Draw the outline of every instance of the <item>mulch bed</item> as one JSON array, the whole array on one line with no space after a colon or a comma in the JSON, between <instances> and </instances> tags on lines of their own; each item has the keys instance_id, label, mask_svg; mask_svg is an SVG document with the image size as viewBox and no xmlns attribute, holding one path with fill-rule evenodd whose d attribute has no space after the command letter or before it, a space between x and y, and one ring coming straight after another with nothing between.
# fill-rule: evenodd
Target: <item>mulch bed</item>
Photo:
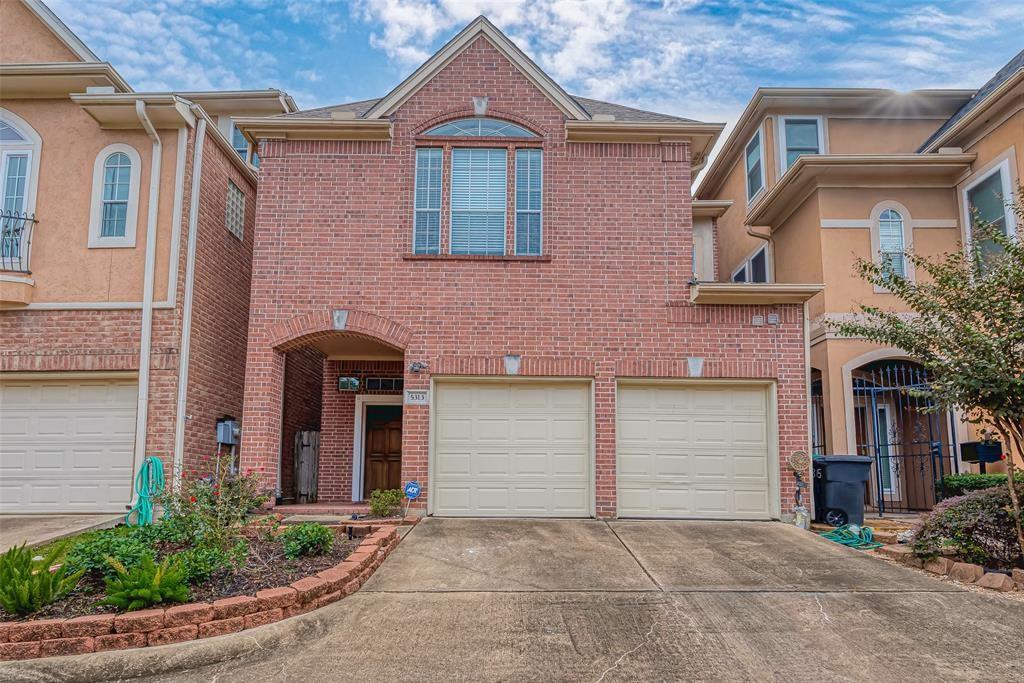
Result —
<instances>
[{"instance_id":1,"label":"mulch bed","mask_svg":"<svg viewBox=\"0 0 1024 683\"><path fill-rule=\"evenodd\" d=\"M248 538L249 554L242 568L216 573L201 584L191 587L191 602L211 602L218 599L242 595L254 595L257 590L287 586L291 583L337 565L356 549L361 539L349 540L345 533L337 533L332 550L323 555L302 557L290 560L283 555L283 543L258 536ZM28 616L12 615L0 608L0 621L30 621L44 619L60 619L94 614L115 613L117 608L95 604L105 596L103 578L85 574L74 591L64 598ZM166 552L173 553L174 547L160 547L161 555Z\"/></svg>"}]
</instances>

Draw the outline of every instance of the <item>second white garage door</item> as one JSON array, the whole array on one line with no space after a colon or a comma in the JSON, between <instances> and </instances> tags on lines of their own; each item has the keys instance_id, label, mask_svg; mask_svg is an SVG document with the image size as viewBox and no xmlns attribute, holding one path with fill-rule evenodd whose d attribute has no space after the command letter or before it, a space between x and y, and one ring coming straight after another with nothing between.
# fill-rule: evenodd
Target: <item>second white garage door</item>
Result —
<instances>
[{"instance_id":1,"label":"second white garage door","mask_svg":"<svg viewBox=\"0 0 1024 683\"><path fill-rule=\"evenodd\" d=\"M625 517L747 519L769 519L772 515L769 445L769 415L766 388L762 386L653 384L622 384L617 389L617 472L618 516Z\"/></svg>"},{"instance_id":2,"label":"second white garage door","mask_svg":"<svg viewBox=\"0 0 1024 683\"><path fill-rule=\"evenodd\" d=\"M588 517L591 513L591 428L590 387L588 383L522 380L505 382L438 381L435 386L434 411L432 512L437 516L456 516Z\"/></svg>"},{"instance_id":3,"label":"second white garage door","mask_svg":"<svg viewBox=\"0 0 1024 683\"><path fill-rule=\"evenodd\" d=\"M13 513L74 512L123 512L131 500L136 407L138 391L136 379L33 379L27 380L4 380L0 385L0 512Z\"/></svg>"}]
</instances>

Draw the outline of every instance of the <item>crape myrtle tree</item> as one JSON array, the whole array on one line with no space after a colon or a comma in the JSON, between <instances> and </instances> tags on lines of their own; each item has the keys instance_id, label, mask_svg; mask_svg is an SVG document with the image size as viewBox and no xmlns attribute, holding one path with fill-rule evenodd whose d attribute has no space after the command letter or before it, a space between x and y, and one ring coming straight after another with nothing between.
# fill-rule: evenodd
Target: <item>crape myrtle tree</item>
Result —
<instances>
[{"instance_id":1,"label":"crape myrtle tree","mask_svg":"<svg viewBox=\"0 0 1024 683\"><path fill-rule=\"evenodd\" d=\"M854 268L861 278L894 294L910 312L897 313L861 303L851 320L829 323L843 336L862 338L906 351L926 368L930 378L928 388L906 391L930 400L931 411L959 410L972 422L981 426L984 434L996 434L1005 449L1024 455L1024 245L1018 235L1008 235L1004 218L988 224L976 219L968 246L929 259L908 250L906 257L919 275L913 282L904 277L886 260L875 262L859 259ZM1012 515L1019 543L1024 555L1024 531L1015 480L1024 475L1011 456L1005 458ZM1019 187L1014 200L1007 203L1020 226L1024 226L1024 197Z\"/></svg>"}]
</instances>

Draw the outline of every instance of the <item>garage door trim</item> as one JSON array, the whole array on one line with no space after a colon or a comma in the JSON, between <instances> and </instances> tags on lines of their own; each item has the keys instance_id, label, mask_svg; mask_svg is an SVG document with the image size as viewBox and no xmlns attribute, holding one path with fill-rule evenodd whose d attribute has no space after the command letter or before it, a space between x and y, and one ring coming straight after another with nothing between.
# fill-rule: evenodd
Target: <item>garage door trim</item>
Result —
<instances>
[{"instance_id":1,"label":"garage door trim","mask_svg":"<svg viewBox=\"0 0 1024 683\"><path fill-rule=\"evenodd\" d=\"M427 467L428 487L427 515L435 515L435 496L436 480L435 472L437 451L436 445L437 431L436 421L437 417L436 400L438 384L453 383L469 383L516 384L533 383L554 384L552 383L586 385L589 402L589 426L587 455L589 461L587 471L588 514L592 518L596 517L596 432L594 382L592 377L579 376L565 377L497 375L434 375L430 381L428 459Z\"/></svg>"},{"instance_id":2,"label":"garage door trim","mask_svg":"<svg viewBox=\"0 0 1024 683\"><path fill-rule=\"evenodd\" d=\"M623 386L673 386L677 387L698 386L726 386L759 388L765 391L766 399L766 433L768 444L768 480L769 512L772 519L781 519L781 513L779 434L778 413L778 387L775 379L711 378L635 378L617 378L615 395L616 401L615 419L616 423L616 498L618 499L618 426L619 412L618 408L619 388Z\"/></svg>"}]
</instances>

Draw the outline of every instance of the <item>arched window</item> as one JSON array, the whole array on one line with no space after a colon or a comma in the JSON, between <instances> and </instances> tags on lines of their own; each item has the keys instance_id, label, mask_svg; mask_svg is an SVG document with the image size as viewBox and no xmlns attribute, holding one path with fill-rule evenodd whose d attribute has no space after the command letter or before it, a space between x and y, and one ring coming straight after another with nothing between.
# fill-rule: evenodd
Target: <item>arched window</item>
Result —
<instances>
[{"instance_id":1,"label":"arched window","mask_svg":"<svg viewBox=\"0 0 1024 683\"><path fill-rule=\"evenodd\" d=\"M878 222L879 263L889 272L906 278L906 267L904 233L904 220L902 215L894 209L886 209L881 212Z\"/></svg>"},{"instance_id":2,"label":"arched window","mask_svg":"<svg viewBox=\"0 0 1024 683\"><path fill-rule=\"evenodd\" d=\"M515 124L505 121L482 117L455 120L445 123L428 130L424 135L431 136L486 137L506 137L529 138L537 137L535 134Z\"/></svg>"},{"instance_id":3,"label":"arched window","mask_svg":"<svg viewBox=\"0 0 1024 683\"><path fill-rule=\"evenodd\" d=\"M35 173L40 144L40 139L27 123L6 110L0 109L0 208L5 212L22 214L35 212Z\"/></svg>"},{"instance_id":4,"label":"arched window","mask_svg":"<svg viewBox=\"0 0 1024 683\"><path fill-rule=\"evenodd\" d=\"M90 224L89 246L94 248L115 247L134 247L138 209L141 158L132 146L118 143L105 148L97 155L94 167L93 190Z\"/></svg>"}]
</instances>

